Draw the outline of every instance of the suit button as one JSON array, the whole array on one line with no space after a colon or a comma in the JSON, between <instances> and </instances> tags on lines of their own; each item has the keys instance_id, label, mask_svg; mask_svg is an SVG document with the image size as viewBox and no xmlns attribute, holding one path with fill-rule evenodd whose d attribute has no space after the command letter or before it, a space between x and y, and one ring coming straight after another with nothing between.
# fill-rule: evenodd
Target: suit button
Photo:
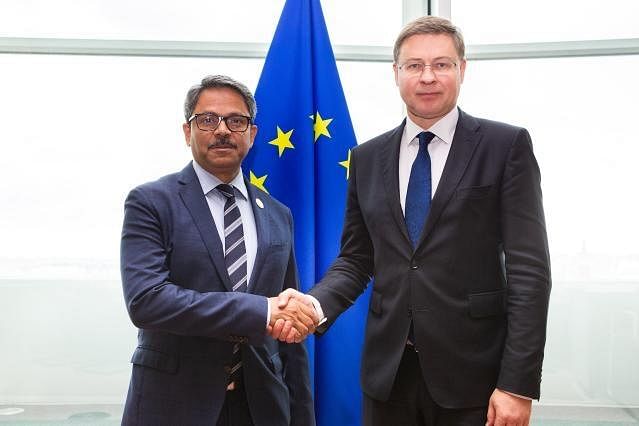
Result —
<instances>
[{"instance_id":1,"label":"suit button","mask_svg":"<svg viewBox=\"0 0 639 426\"><path fill-rule=\"evenodd\" d=\"M414 263L413 262L410 266L411 269L414 270L418 269L418 265Z\"/></svg>"}]
</instances>

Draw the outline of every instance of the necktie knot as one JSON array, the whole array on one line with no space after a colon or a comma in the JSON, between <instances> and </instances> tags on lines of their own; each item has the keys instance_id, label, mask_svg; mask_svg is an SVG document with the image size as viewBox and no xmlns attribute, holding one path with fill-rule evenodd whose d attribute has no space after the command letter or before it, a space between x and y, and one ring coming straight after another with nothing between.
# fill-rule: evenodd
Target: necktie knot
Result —
<instances>
[{"instance_id":1,"label":"necktie knot","mask_svg":"<svg viewBox=\"0 0 639 426\"><path fill-rule=\"evenodd\" d=\"M227 198L231 198L235 196L233 186L229 184L218 184L216 188L219 192Z\"/></svg>"},{"instance_id":2,"label":"necktie knot","mask_svg":"<svg viewBox=\"0 0 639 426\"><path fill-rule=\"evenodd\" d=\"M420 132L417 136L419 140L419 146L420 150L422 150L426 149L427 145L432 141L435 136L432 132Z\"/></svg>"}]
</instances>

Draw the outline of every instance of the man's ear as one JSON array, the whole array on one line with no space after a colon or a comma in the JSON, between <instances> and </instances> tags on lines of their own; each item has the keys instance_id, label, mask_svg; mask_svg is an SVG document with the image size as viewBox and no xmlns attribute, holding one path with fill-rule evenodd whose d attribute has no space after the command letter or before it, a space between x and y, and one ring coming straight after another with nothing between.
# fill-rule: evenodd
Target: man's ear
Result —
<instances>
[{"instance_id":1,"label":"man's ear","mask_svg":"<svg viewBox=\"0 0 639 426\"><path fill-rule=\"evenodd\" d=\"M258 130L258 127L254 124L253 123L250 127L250 144L249 148L253 146L254 140Z\"/></svg>"},{"instance_id":2,"label":"man's ear","mask_svg":"<svg viewBox=\"0 0 639 426\"><path fill-rule=\"evenodd\" d=\"M183 126L183 130L185 138L186 145L189 146L191 145L191 127L190 123L184 123Z\"/></svg>"},{"instance_id":3,"label":"man's ear","mask_svg":"<svg viewBox=\"0 0 639 426\"><path fill-rule=\"evenodd\" d=\"M393 63L393 69L396 86L399 86L398 79L398 67L396 63Z\"/></svg>"},{"instance_id":4,"label":"man's ear","mask_svg":"<svg viewBox=\"0 0 639 426\"><path fill-rule=\"evenodd\" d=\"M466 66L466 59L462 59L460 62L459 68L460 74L460 82L463 83L464 79L465 72Z\"/></svg>"}]
</instances>

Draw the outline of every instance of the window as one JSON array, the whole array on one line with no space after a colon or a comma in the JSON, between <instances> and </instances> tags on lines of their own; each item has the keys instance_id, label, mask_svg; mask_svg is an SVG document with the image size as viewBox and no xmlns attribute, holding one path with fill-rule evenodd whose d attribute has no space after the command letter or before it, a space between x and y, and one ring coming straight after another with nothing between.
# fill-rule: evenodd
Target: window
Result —
<instances>
[{"instance_id":1,"label":"window","mask_svg":"<svg viewBox=\"0 0 639 426\"><path fill-rule=\"evenodd\" d=\"M54 404L111 404L111 409L122 405L130 374L130 357L135 344L135 330L128 319L122 296L119 271L119 247L124 198L132 187L183 168L191 158L180 126L184 121L182 107L187 88L211 72L231 75L255 89L263 59L169 58L63 55L0 55L2 101L0 111L4 125L0 127L0 137L4 142L0 159L0 203L4 208L0 220L0 310L4 319L0 324L0 347L12 349L3 353L0 368L0 404L53 404L43 416L54 419L63 408ZM389 63L339 63L359 138L369 138L400 122L403 113L392 79L392 69Z\"/></svg>"},{"instance_id":2,"label":"window","mask_svg":"<svg viewBox=\"0 0 639 426\"><path fill-rule=\"evenodd\" d=\"M639 152L632 127L635 120L634 100L639 97L639 86L634 83L639 72L639 56L597 57L484 61L469 61L459 104L471 114L501 120L529 128L542 174L542 185L552 263L553 283L541 395L543 405L600 406L635 406L639 404L639 361L635 355L639 352L639 228L635 224L639 203L632 189L639 176L636 160Z\"/></svg>"},{"instance_id":3,"label":"window","mask_svg":"<svg viewBox=\"0 0 639 426\"><path fill-rule=\"evenodd\" d=\"M19 37L124 40L156 40L269 43L273 35L285 1L244 0L236 4L226 2L206 0L192 0L187 3L164 0L138 0L133 2L124 0L88 0L80 2L69 0L46 1L42 0L26 0L18 2L5 2L0 17L0 37ZM352 44L389 45L401 26L401 5L383 0L349 1L327 0L322 4L327 24L331 30L332 44Z\"/></svg>"},{"instance_id":4,"label":"window","mask_svg":"<svg viewBox=\"0 0 639 426\"><path fill-rule=\"evenodd\" d=\"M191 158L181 133L182 105L187 88L206 74L229 74L255 89L264 59L131 56L91 56L91 43L81 55L0 54L1 137L0 174L0 233L3 243L0 248L0 348L4 348L0 365L0 408L17 404L45 405L40 419L67 419L79 411L63 408L77 403L101 407L116 419L127 388L136 331L128 319L121 294L118 254L124 197L133 186L182 168ZM639 181L634 105L639 96L639 55L469 61L459 105L470 114L528 127L540 165L552 260L553 282L541 401L534 414L538 418L594 420L583 407L612 407L610 421L632 412L639 404L639 267L637 212L639 208L633 185ZM0 45L15 38L72 39L82 50L82 42L145 42L150 47L164 43L236 43L238 53L271 41L284 1L245 0L238 19L214 19L233 14L231 2L195 0L185 4L170 1L26 0L3 4L0 19ZM569 42L591 40L633 39L639 46L639 2L582 0L519 2L503 0L441 0L450 6L453 22L463 30L467 45L531 43L513 47L524 49L541 42ZM337 62L358 142L362 142L398 125L405 113L392 76L390 50L407 11L421 11L422 0L391 2L385 0L321 1L334 48L353 46L375 53L375 59ZM576 414L554 411L553 406L579 407ZM388 61L379 63L380 52L388 52Z\"/></svg>"},{"instance_id":5,"label":"window","mask_svg":"<svg viewBox=\"0 0 639 426\"><path fill-rule=\"evenodd\" d=\"M544 0L521 2L505 0L489 0L485 1L465 0L451 0L451 13L453 22L462 29L467 44L518 43L560 41L639 38L639 28L636 23L639 12L639 2L624 0L610 0L603 2L596 0L564 0L558 1Z\"/></svg>"}]
</instances>

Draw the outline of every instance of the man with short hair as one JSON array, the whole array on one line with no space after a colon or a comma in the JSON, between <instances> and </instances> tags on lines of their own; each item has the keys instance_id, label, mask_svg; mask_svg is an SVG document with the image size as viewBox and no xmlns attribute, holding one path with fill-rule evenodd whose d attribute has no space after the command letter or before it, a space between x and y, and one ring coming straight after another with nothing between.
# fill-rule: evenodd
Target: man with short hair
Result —
<instances>
[{"instance_id":1,"label":"man with short hair","mask_svg":"<svg viewBox=\"0 0 639 426\"><path fill-rule=\"evenodd\" d=\"M528 425L532 400L539 396L551 277L538 165L533 154L530 136L526 129L470 116L456 106L466 67L463 37L448 20L429 16L410 22L401 32L394 46L394 77L407 111L407 117L398 127L354 148L351 154L346 212L340 254L319 284L309 291L324 322L317 329L321 335L374 279L366 328L361 370L361 383L364 394L364 421L366 425ZM273 328L273 336L286 339L297 335L283 320ZM311 301L290 290L281 295L281 306L294 299Z\"/></svg>"},{"instance_id":2,"label":"man with short hair","mask_svg":"<svg viewBox=\"0 0 639 426\"><path fill-rule=\"evenodd\" d=\"M279 309L276 296L285 289L298 289L298 279L293 247L293 227L290 210L268 195L251 186L241 173L241 163L252 145L257 131L254 121L256 107L253 94L242 84L226 76L208 76L189 90L185 103L184 135L194 160L181 171L135 188L127 197L121 245L121 267L124 295L131 321L139 328L138 345L132 357L133 368L122 425L153 425L282 426L315 424L306 352L303 345L281 343L267 336L267 328L277 320L288 320L301 335L314 331L316 321L312 310L300 303Z\"/></svg>"}]
</instances>

